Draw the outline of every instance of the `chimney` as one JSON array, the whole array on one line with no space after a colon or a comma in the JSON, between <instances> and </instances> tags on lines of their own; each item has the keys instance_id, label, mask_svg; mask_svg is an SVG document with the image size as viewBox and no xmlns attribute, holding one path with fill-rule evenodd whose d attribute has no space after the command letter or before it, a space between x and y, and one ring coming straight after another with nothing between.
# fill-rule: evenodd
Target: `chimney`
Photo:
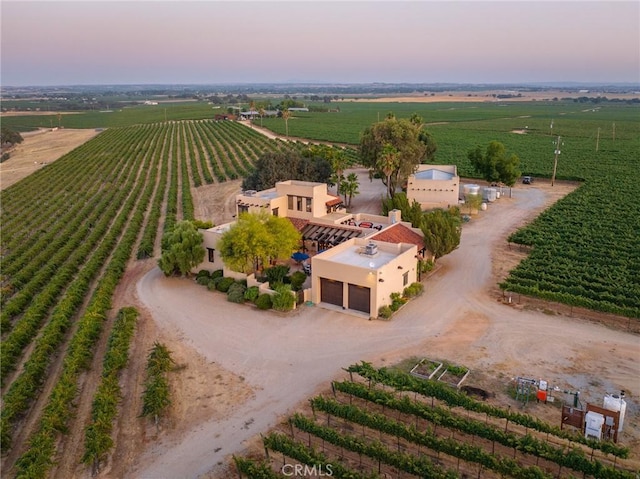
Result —
<instances>
[{"instance_id":1,"label":"chimney","mask_svg":"<svg viewBox=\"0 0 640 479\"><path fill-rule=\"evenodd\" d=\"M390 211L389 210L388 216L391 224L393 224L400 223L402 219L401 216L401 211L398 209L394 209Z\"/></svg>"}]
</instances>

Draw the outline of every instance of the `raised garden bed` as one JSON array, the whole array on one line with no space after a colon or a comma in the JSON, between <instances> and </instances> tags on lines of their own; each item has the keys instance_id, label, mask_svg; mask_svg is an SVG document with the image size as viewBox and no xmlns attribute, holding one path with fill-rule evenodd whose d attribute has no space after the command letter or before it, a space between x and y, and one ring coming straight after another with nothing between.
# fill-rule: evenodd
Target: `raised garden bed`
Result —
<instances>
[{"instance_id":1,"label":"raised garden bed","mask_svg":"<svg viewBox=\"0 0 640 479\"><path fill-rule=\"evenodd\" d=\"M411 369L410 373L415 376L425 379L432 379L438 371L440 371L444 363L440 362L431 360L424 358L419 362Z\"/></svg>"},{"instance_id":2,"label":"raised garden bed","mask_svg":"<svg viewBox=\"0 0 640 479\"><path fill-rule=\"evenodd\" d=\"M465 367L429 359L424 357L411 369L410 374L422 379L435 380L447 383L456 388L459 388L469 374L469 369Z\"/></svg>"},{"instance_id":3,"label":"raised garden bed","mask_svg":"<svg viewBox=\"0 0 640 479\"><path fill-rule=\"evenodd\" d=\"M462 366L447 364L444 369L436 380L444 382L453 386L459 388L471 371L467 368Z\"/></svg>"}]
</instances>

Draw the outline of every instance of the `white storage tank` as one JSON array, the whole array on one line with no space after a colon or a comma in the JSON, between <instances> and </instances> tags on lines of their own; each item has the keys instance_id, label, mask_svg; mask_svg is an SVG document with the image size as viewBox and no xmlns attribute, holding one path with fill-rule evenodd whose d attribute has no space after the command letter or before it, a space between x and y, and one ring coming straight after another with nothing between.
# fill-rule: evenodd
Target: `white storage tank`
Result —
<instances>
[{"instance_id":1,"label":"white storage tank","mask_svg":"<svg viewBox=\"0 0 640 479\"><path fill-rule=\"evenodd\" d=\"M482 211L486 211L487 209L487 203L484 203L484 201L481 205L481 209Z\"/></svg>"},{"instance_id":2,"label":"white storage tank","mask_svg":"<svg viewBox=\"0 0 640 479\"><path fill-rule=\"evenodd\" d=\"M465 198L469 195L479 195L480 193L480 186L476 184L464 184L463 187L463 195Z\"/></svg>"},{"instance_id":3,"label":"white storage tank","mask_svg":"<svg viewBox=\"0 0 640 479\"><path fill-rule=\"evenodd\" d=\"M605 394L604 400L603 407L611 411L620 412L618 428L618 432L622 431L626 409L626 402L621 395L617 394Z\"/></svg>"},{"instance_id":4,"label":"white storage tank","mask_svg":"<svg viewBox=\"0 0 640 479\"><path fill-rule=\"evenodd\" d=\"M604 424L605 420L604 416L602 414L592 411L588 411L585 416L585 438L594 438L601 441L602 435L602 428Z\"/></svg>"},{"instance_id":5,"label":"white storage tank","mask_svg":"<svg viewBox=\"0 0 640 479\"><path fill-rule=\"evenodd\" d=\"M494 202L497 198L497 189L492 187L485 187L483 191L483 199L489 202Z\"/></svg>"}]
</instances>

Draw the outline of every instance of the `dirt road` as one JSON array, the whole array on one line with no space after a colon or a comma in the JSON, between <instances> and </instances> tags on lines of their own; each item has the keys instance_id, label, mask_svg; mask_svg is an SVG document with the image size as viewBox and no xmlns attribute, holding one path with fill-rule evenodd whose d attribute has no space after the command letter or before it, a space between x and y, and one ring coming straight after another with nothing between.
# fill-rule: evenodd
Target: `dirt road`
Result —
<instances>
[{"instance_id":1,"label":"dirt road","mask_svg":"<svg viewBox=\"0 0 640 479\"><path fill-rule=\"evenodd\" d=\"M425 293L401 309L390 322L364 320L314 307L305 307L290 315L257 311L246 306L229 303L223 295L212 293L190 281L164 277L157 268L145 275L137 284L137 293L161 329L178 329L185 340L207 359L242 376L255 393L251 398L237 406L226 418L203 422L179 438L152 445L128 473L127 478L195 478L209 473L213 477L220 473L231 453L240 453L255 434L265 431L281 417L340 373L342 367L361 360L389 364L411 355L445 358L507 381L517 375L546 379L552 383L583 391L583 399L601 403L603 393L626 389L629 399L640 394L638 337L573 318L515 309L497 302L487 292L492 284L492 250L514 227L538 212L546 202L543 190L534 187L515 189L512 199L502 199L464 227L461 244L457 250L440 260L438 272L425 282ZM638 427L628 421L626 444L638 440ZM628 417L637 414L637 404L630 399L627 410Z\"/></svg>"}]
</instances>

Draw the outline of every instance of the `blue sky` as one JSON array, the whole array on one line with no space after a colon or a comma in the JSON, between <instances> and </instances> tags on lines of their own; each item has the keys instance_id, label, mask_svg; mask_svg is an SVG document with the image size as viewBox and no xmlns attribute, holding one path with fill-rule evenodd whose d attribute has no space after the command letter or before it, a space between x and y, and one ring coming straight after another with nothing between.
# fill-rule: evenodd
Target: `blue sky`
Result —
<instances>
[{"instance_id":1,"label":"blue sky","mask_svg":"<svg viewBox=\"0 0 640 479\"><path fill-rule=\"evenodd\" d=\"M3 86L93 84L320 82L362 83L377 82L437 83L612 82L640 83L640 2L606 1L423 1L393 2L371 1L91 1L57 1L1 0L1 64L0 79Z\"/></svg>"}]
</instances>

